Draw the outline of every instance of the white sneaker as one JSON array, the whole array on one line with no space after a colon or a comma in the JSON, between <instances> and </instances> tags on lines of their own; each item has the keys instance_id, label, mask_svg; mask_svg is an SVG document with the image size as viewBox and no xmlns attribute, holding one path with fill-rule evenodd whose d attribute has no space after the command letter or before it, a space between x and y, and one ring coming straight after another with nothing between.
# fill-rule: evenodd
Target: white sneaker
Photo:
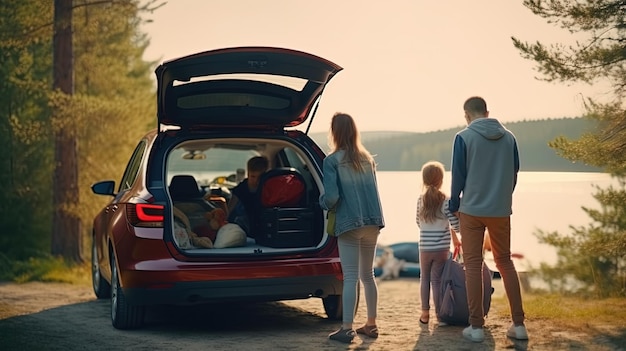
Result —
<instances>
[{"instance_id":1,"label":"white sneaker","mask_svg":"<svg viewBox=\"0 0 626 351\"><path fill-rule=\"evenodd\" d=\"M527 331L524 325L516 326L513 323L508 330L507 332L507 336L518 340L528 340L528 336Z\"/></svg>"},{"instance_id":2,"label":"white sneaker","mask_svg":"<svg viewBox=\"0 0 626 351\"><path fill-rule=\"evenodd\" d=\"M480 342L484 341L484 333L483 328L473 328L472 326L468 326L468 327L464 329L462 333L465 338L473 342Z\"/></svg>"}]
</instances>

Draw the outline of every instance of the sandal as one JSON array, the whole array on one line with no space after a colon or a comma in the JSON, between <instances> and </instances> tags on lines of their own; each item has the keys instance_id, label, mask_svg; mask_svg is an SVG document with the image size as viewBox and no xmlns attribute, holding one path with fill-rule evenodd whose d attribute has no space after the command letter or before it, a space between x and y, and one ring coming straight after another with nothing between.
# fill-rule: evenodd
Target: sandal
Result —
<instances>
[{"instance_id":1,"label":"sandal","mask_svg":"<svg viewBox=\"0 0 626 351\"><path fill-rule=\"evenodd\" d=\"M356 328L356 333L365 335L372 338L377 338L378 336L378 330L376 325L370 325L372 326L365 325L361 327L357 329Z\"/></svg>"},{"instance_id":2,"label":"sandal","mask_svg":"<svg viewBox=\"0 0 626 351\"><path fill-rule=\"evenodd\" d=\"M339 341L345 343L351 343L355 335L355 331L352 329L346 329L340 328L340 329L330 334L329 334L328 338L332 340Z\"/></svg>"}]
</instances>

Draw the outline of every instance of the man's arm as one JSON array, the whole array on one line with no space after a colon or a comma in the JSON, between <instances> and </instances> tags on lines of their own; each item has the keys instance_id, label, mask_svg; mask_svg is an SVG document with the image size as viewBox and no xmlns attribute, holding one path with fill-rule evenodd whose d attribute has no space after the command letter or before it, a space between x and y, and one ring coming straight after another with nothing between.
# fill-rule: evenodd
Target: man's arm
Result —
<instances>
[{"instance_id":1,"label":"man's arm","mask_svg":"<svg viewBox=\"0 0 626 351\"><path fill-rule=\"evenodd\" d=\"M518 147L516 141L514 143L514 178L513 189L515 189L517 181L518 173L520 168L520 164Z\"/></svg>"},{"instance_id":2,"label":"man's arm","mask_svg":"<svg viewBox=\"0 0 626 351\"><path fill-rule=\"evenodd\" d=\"M453 146L452 165L451 170L452 176L451 191L449 205L450 212L454 213L458 212L460 205L460 196L464 188L467 174L466 161L466 147L464 141L458 133L455 137Z\"/></svg>"}]
</instances>

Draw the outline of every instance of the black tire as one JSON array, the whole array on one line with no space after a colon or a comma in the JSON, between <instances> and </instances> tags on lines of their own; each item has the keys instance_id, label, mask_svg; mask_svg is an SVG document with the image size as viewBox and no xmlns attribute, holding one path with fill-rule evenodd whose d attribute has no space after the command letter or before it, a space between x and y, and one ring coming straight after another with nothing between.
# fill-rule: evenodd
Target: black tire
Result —
<instances>
[{"instance_id":1,"label":"black tire","mask_svg":"<svg viewBox=\"0 0 626 351\"><path fill-rule=\"evenodd\" d=\"M325 298L322 298L325 312L328 318L332 320L336 320L341 321L343 316L343 308L342 295L330 295ZM357 297L354 311L355 315L359 305L360 299L360 282L357 287Z\"/></svg>"},{"instance_id":2,"label":"black tire","mask_svg":"<svg viewBox=\"0 0 626 351\"><path fill-rule=\"evenodd\" d=\"M330 295L322 299L324 309L328 318L332 320L342 320L343 309L342 302L342 295Z\"/></svg>"},{"instance_id":3,"label":"black tire","mask_svg":"<svg viewBox=\"0 0 626 351\"><path fill-rule=\"evenodd\" d=\"M95 239L96 238L92 238L92 253L91 261L92 285L95 296L99 299L109 298L111 295L111 287L108 281L103 278L101 274L100 269L98 262L97 249Z\"/></svg>"},{"instance_id":4,"label":"black tire","mask_svg":"<svg viewBox=\"0 0 626 351\"><path fill-rule=\"evenodd\" d=\"M117 329L125 330L128 329L136 329L142 327L144 320L145 306L133 305L128 303L120 285L118 271L114 255L111 255L111 269L112 273L111 284L111 317L112 325Z\"/></svg>"}]
</instances>

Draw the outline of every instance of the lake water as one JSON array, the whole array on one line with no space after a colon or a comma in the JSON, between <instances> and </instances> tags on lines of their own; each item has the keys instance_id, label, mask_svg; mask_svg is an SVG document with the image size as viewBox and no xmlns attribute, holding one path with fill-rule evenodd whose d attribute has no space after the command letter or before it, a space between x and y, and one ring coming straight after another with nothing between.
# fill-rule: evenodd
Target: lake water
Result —
<instances>
[{"instance_id":1,"label":"lake water","mask_svg":"<svg viewBox=\"0 0 626 351\"><path fill-rule=\"evenodd\" d=\"M617 181L611 178L609 174L601 173L566 172L520 172L513 198L512 233L512 252L523 253L530 265L535 266L541 261L552 264L557 261L554 247L539 243L533 233L540 229L546 232L557 231L562 234L571 234L570 226L586 226L592 221L581 207L600 209L599 203L591 196L596 192L594 184L606 189L609 185L617 185ZM379 187L386 225L382 231L379 242L385 244L407 241L418 241L418 228L415 222L416 200L422 189L420 172L377 172ZM447 171L442 189L449 194L451 176Z\"/></svg>"}]
</instances>

